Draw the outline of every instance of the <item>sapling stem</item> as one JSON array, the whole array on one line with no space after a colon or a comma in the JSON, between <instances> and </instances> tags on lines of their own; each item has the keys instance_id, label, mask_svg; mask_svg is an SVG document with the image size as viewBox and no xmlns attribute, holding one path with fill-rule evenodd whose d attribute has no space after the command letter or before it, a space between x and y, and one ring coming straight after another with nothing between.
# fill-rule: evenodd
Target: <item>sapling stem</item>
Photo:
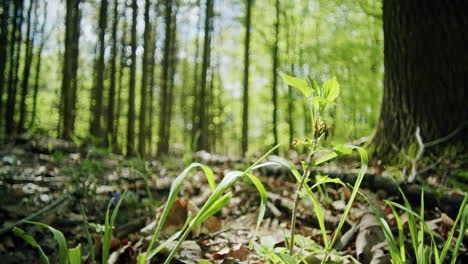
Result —
<instances>
[{"instance_id":1,"label":"sapling stem","mask_svg":"<svg viewBox=\"0 0 468 264\"><path fill-rule=\"evenodd\" d=\"M300 193L303 186L310 174L310 170L308 166L304 168L304 171L302 175L301 181L298 186L294 199L294 203L291 221L291 225L290 246L289 250L292 257L294 249L295 228L297 215L297 211L299 200ZM311 159L312 153L314 152L310 152L308 156L307 164L309 164Z\"/></svg>"}]
</instances>

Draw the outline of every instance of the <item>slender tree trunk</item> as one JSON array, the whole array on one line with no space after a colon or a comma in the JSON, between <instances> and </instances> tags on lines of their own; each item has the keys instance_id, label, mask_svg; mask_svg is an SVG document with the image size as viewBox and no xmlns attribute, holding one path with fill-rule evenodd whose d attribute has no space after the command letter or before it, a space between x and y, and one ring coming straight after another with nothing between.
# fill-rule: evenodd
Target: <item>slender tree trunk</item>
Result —
<instances>
[{"instance_id":1,"label":"slender tree trunk","mask_svg":"<svg viewBox=\"0 0 468 264\"><path fill-rule=\"evenodd\" d=\"M177 13L178 9L177 2L174 3L173 13L171 17L172 22L171 23L171 31L170 38L171 36L170 47L170 57L169 68L167 100L166 117L165 131L166 145L167 150L166 151L166 155L169 150L169 144L171 136L172 119L175 85L174 80L177 67L177 33L176 35L177 29Z\"/></svg>"},{"instance_id":2,"label":"slender tree trunk","mask_svg":"<svg viewBox=\"0 0 468 264\"><path fill-rule=\"evenodd\" d=\"M136 68L137 64L136 61L137 39L137 21L138 11L137 0L132 0L132 17L131 40L131 46L132 50L131 59L130 73L129 94L129 104L127 122L127 156L133 156L135 153L135 94L136 72Z\"/></svg>"},{"instance_id":3,"label":"slender tree trunk","mask_svg":"<svg viewBox=\"0 0 468 264\"><path fill-rule=\"evenodd\" d=\"M138 150L139 154L143 157L146 153L146 116L148 99L147 97L149 85L150 78L149 78L149 69L151 69L151 63L153 63L150 56L152 52L151 45L151 32L152 32L150 20L150 0L145 0L144 22L145 26L144 33L144 51L142 59L142 75L141 92L139 130L139 135Z\"/></svg>"},{"instance_id":4,"label":"slender tree trunk","mask_svg":"<svg viewBox=\"0 0 468 264\"><path fill-rule=\"evenodd\" d=\"M464 154L468 148L468 110L467 106L468 98L467 88L468 80L468 53L466 49L468 45L468 35L465 31L468 27L468 2L463 0L426 2L420 1L386 0L383 5L384 43L384 64L385 68L384 91L380 117L375 135L372 143L375 150L376 157L386 161L393 161L399 154L391 147L394 145L401 150L416 141L415 132L418 126L423 142L427 143L446 136L458 129L459 133L451 139L452 143L458 142L464 149Z\"/></svg>"},{"instance_id":5,"label":"slender tree trunk","mask_svg":"<svg viewBox=\"0 0 468 264\"><path fill-rule=\"evenodd\" d=\"M5 117L5 134L10 137L13 135L15 127L14 119L17 89L18 77L18 71L19 71L22 36L23 12L24 0L20 0L15 2L13 29L12 30L10 39L12 43L10 53L10 68L8 86L7 99Z\"/></svg>"},{"instance_id":6,"label":"slender tree trunk","mask_svg":"<svg viewBox=\"0 0 468 264\"><path fill-rule=\"evenodd\" d=\"M146 130L147 130L148 153L151 157L153 154L153 133L154 115L155 109L154 111L155 101L154 103L155 97L154 98L155 90L155 78L156 46L156 30L157 12L155 12L155 21L151 44L152 46L150 70L150 79L149 110L149 119Z\"/></svg>"},{"instance_id":7,"label":"slender tree trunk","mask_svg":"<svg viewBox=\"0 0 468 264\"><path fill-rule=\"evenodd\" d=\"M199 51L199 39L202 17L201 4L200 0L197 1L198 13L198 17L196 31L195 50L194 73L194 78L193 87L192 94L193 92L192 101L192 105L193 109L192 114L191 138L190 147L193 148L198 145L199 129L198 131L199 125L200 120L198 115L200 111L199 108L199 104L197 98L199 98Z\"/></svg>"},{"instance_id":8,"label":"slender tree trunk","mask_svg":"<svg viewBox=\"0 0 468 264\"><path fill-rule=\"evenodd\" d=\"M244 54L244 77L243 100L242 128L242 142L241 146L242 150L242 155L244 158L248 150L248 134L249 112L249 66L250 62L249 58L250 46L251 21L251 14L252 4L253 0L246 0L246 10L245 27L246 31L245 35Z\"/></svg>"},{"instance_id":9,"label":"slender tree trunk","mask_svg":"<svg viewBox=\"0 0 468 264\"><path fill-rule=\"evenodd\" d=\"M92 97L90 101L90 134L95 137L99 138L102 137L102 127L101 123L102 115L103 103L104 81L104 73L105 63L104 59L106 43L105 45L105 36L107 25L107 12L108 0L101 0L100 10L99 17L98 50L98 54L96 58L96 67L94 89L93 87Z\"/></svg>"},{"instance_id":10,"label":"slender tree trunk","mask_svg":"<svg viewBox=\"0 0 468 264\"><path fill-rule=\"evenodd\" d=\"M79 8L80 0L66 0L66 20L65 43L65 49L63 67L63 73L61 97L62 99L61 105L62 127L62 133L61 137L64 139L70 139L74 132L74 128L76 113L77 76L78 65L79 47L80 23L80 12Z\"/></svg>"},{"instance_id":11,"label":"slender tree trunk","mask_svg":"<svg viewBox=\"0 0 468 264\"><path fill-rule=\"evenodd\" d=\"M273 64L272 71L272 92L273 114L273 129L274 145L276 146L278 143L278 137L277 126L278 118L277 114L278 110L278 99L277 76L277 70L279 66L279 56L278 58L279 49L278 45L279 39L280 14L280 5L279 0L276 0L275 3L276 15L275 30L275 34L274 43L272 51L272 60ZM275 152L277 153L277 149Z\"/></svg>"},{"instance_id":12,"label":"slender tree trunk","mask_svg":"<svg viewBox=\"0 0 468 264\"><path fill-rule=\"evenodd\" d=\"M161 91L160 98L160 114L159 125L157 154L159 156L167 154L169 149L169 144L166 133L167 129L166 127L168 124L167 116L168 110L168 101L170 70L171 37L172 11L173 6L173 1L169 0L166 0L165 7L165 14L164 18L165 24L165 30L164 51L162 65Z\"/></svg>"},{"instance_id":13,"label":"slender tree trunk","mask_svg":"<svg viewBox=\"0 0 468 264\"><path fill-rule=\"evenodd\" d=\"M122 111L122 91L124 84L123 85L125 70L127 66L127 58L126 54L127 40L127 34L128 26L126 14L127 4L127 0L125 0L121 15L124 19L122 25L121 47L120 52L120 60L119 75L118 84L117 99L117 103L115 113L115 124L114 129L115 141L114 139L115 145L115 151L124 152L119 146L119 139L120 119Z\"/></svg>"},{"instance_id":14,"label":"slender tree trunk","mask_svg":"<svg viewBox=\"0 0 468 264\"><path fill-rule=\"evenodd\" d=\"M18 133L22 133L25 131L26 111L26 99L28 94L29 86L29 79L34 46L34 34L31 34L32 13L34 1L30 1L27 13L26 28L26 37L25 44L26 42L24 61L23 74L21 95L20 104L20 117L18 125ZM38 3L35 4L36 12L37 16L37 7Z\"/></svg>"},{"instance_id":15,"label":"slender tree trunk","mask_svg":"<svg viewBox=\"0 0 468 264\"><path fill-rule=\"evenodd\" d=\"M47 16L47 0L44 5L44 6L41 29L40 31L41 41L38 49L36 52L36 73L34 81L33 102L33 106L31 120L28 127L29 129L32 128L36 119L37 99L39 92L39 82L41 70L42 52L43 49L46 42L45 32L45 28Z\"/></svg>"},{"instance_id":16,"label":"slender tree trunk","mask_svg":"<svg viewBox=\"0 0 468 264\"><path fill-rule=\"evenodd\" d=\"M47 15L47 0L44 5L43 16L41 28L40 30L41 42L40 42L36 56L36 63L34 87L33 96L33 101L32 116L28 128L32 128L34 124L36 116L37 102L38 95L39 89L39 85L41 66L42 52L46 42L45 32L45 28Z\"/></svg>"},{"instance_id":17,"label":"slender tree trunk","mask_svg":"<svg viewBox=\"0 0 468 264\"><path fill-rule=\"evenodd\" d=\"M111 66L110 75L110 81L108 97L107 119L106 130L106 138L107 146L113 145L115 148L116 144L116 140L117 136L114 132L115 122L115 107L116 85L117 61L116 63L118 50L117 47L117 31L119 23L118 0L114 0L113 11L113 19L111 37L112 41L111 50L111 55L110 68Z\"/></svg>"},{"instance_id":18,"label":"slender tree trunk","mask_svg":"<svg viewBox=\"0 0 468 264\"><path fill-rule=\"evenodd\" d=\"M2 126L2 122L3 102L3 98L5 79L5 75L6 65L9 58L7 56L7 51L9 46L8 39L8 24L11 1L7 0L1 0L2 9L2 13L0 17L0 31L1 29L0 38L0 129Z\"/></svg>"},{"instance_id":19,"label":"slender tree trunk","mask_svg":"<svg viewBox=\"0 0 468 264\"><path fill-rule=\"evenodd\" d=\"M294 27L295 24L291 21L293 18L288 19L288 12L283 12L286 29L286 48L288 55L289 70L290 72L289 74L294 76L295 74L295 44L292 38L290 28L291 30L291 24ZM294 108L293 87L288 85L288 95L287 108L288 110L287 121L289 129L289 138L288 147L292 149L292 143L293 141L295 128L294 127Z\"/></svg>"},{"instance_id":20,"label":"slender tree trunk","mask_svg":"<svg viewBox=\"0 0 468 264\"><path fill-rule=\"evenodd\" d=\"M213 11L213 7L214 3L213 0L206 0L206 8L204 36L203 58L201 76L201 83L199 99L199 131L200 133L197 150L201 150L203 149L209 151L208 138L208 119L207 112L209 107L210 106L206 104L207 100L207 78L208 70L210 67L211 40L211 34Z\"/></svg>"}]
</instances>

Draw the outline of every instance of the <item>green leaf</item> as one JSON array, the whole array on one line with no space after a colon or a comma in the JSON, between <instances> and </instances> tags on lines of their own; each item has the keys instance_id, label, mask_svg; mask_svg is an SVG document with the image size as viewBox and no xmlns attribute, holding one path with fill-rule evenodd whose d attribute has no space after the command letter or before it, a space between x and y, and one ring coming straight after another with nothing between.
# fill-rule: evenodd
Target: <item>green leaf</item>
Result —
<instances>
[{"instance_id":1,"label":"green leaf","mask_svg":"<svg viewBox=\"0 0 468 264\"><path fill-rule=\"evenodd\" d=\"M345 186L345 184L338 178L334 178L334 179L327 177L329 176L316 175L316 183L310 188L313 189L319 186L324 184L331 183L339 184L343 186Z\"/></svg>"},{"instance_id":2,"label":"green leaf","mask_svg":"<svg viewBox=\"0 0 468 264\"><path fill-rule=\"evenodd\" d=\"M37 248L38 249L40 258L42 263L49 263L49 259L48 258L45 254L38 242L30 235L26 234L26 232L20 228L16 227L14 227L12 231L18 236L20 237L32 246Z\"/></svg>"},{"instance_id":3,"label":"green leaf","mask_svg":"<svg viewBox=\"0 0 468 264\"><path fill-rule=\"evenodd\" d=\"M339 152L343 154L351 154L353 152L353 148L351 147L347 147L344 145L337 145L333 147L335 148L334 149Z\"/></svg>"},{"instance_id":4,"label":"green leaf","mask_svg":"<svg viewBox=\"0 0 468 264\"><path fill-rule=\"evenodd\" d=\"M318 111L325 108L325 107L329 105L333 105L336 104L332 101L322 97L318 96L317 96L313 98L312 99L312 103L317 111Z\"/></svg>"},{"instance_id":5,"label":"green leaf","mask_svg":"<svg viewBox=\"0 0 468 264\"><path fill-rule=\"evenodd\" d=\"M340 91L339 87L339 83L337 82L336 77L333 77L333 78L324 83L323 88L324 92L324 96L327 100L334 101L338 96Z\"/></svg>"},{"instance_id":6,"label":"green leaf","mask_svg":"<svg viewBox=\"0 0 468 264\"><path fill-rule=\"evenodd\" d=\"M316 97L317 96L321 96L321 92L320 89L315 80L313 80L309 75L308 77L309 81L309 85L312 87L315 92Z\"/></svg>"},{"instance_id":7,"label":"green leaf","mask_svg":"<svg viewBox=\"0 0 468 264\"><path fill-rule=\"evenodd\" d=\"M69 249L69 256L70 264L81 264L81 245L80 243L77 247Z\"/></svg>"},{"instance_id":8,"label":"green leaf","mask_svg":"<svg viewBox=\"0 0 468 264\"><path fill-rule=\"evenodd\" d=\"M314 161L314 165L316 166L327 161L332 159L338 156L338 153L336 151L332 151L334 152L331 152L321 157Z\"/></svg>"},{"instance_id":9,"label":"green leaf","mask_svg":"<svg viewBox=\"0 0 468 264\"><path fill-rule=\"evenodd\" d=\"M286 75L283 75L282 77L283 79L287 84L296 88L307 98L311 95L313 91L308 84L307 81L301 79Z\"/></svg>"},{"instance_id":10,"label":"green leaf","mask_svg":"<svg viewBox=\"0 0 468 264\"><path fill-rule=\"evenodd\" d=\"M288 254L284 253L274 253L286 264L297 264L298 262L295 258Z\"/></svg>"},{"instance_id":11,"label":"green leaf","mask_svg":"<svg viewBox=\"0 0 468 264\"><path fill-rule=\"evenodd\" d=\"M46 224L38 222L26 221L25 222L27 223L34 224L42 227L47 229L52 232L53 235L55 239L58 243L59 249L59 255L58 253L59 259L59 264L67 264L68 262L68 249L67 242L62 232Z\"/></svg>"}]
</instances>

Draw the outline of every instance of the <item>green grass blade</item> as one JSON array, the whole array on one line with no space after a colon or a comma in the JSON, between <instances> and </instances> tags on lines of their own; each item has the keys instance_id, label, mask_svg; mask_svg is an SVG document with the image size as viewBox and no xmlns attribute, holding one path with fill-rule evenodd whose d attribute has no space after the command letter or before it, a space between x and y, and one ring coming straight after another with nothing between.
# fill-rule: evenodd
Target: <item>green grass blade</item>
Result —
<instances>
[{"instance_id":1,"label":"green grass blade","mask_svg":"<svg viewBox=\"0 0 468 264\"><path fill-rule=\"evenodd\" d=\"M231 191L220 198L207 209L203 214L198 217L197 216L197 221L194 222L193 226L199 225L211 216L212 216L222 209L232 198L232 195Z\"/></svg>"},{"instance_id":2,"label":"green grass blade","mask_svg":"<svg viewBox=\"0 0 468 264\"><path fill-rule=\"evenodd\" d=\"M266 209L267 199L267 193L264 186L258 178L252 174L246 173L246 175L252 182L255 186L259 192L261 200L261 203L259 209L259 214L257 220L256 227L257 232L259 228L262 220L263 220Z\"/></svg>"},{"instance_id":3,"label":"green grass blade","mask_svg":"<svg viewBox=\"0 0 468 264\"><path fill-rule=\"evenodd\" d=\"M466 229L466 225L468 220L468 205L465 205L464 207L462 219L461 219L459 235L456 241L451 261L451 264L455 264L456 261L458 256L459 251L458 253L460 247L463 240ZM466 195L465 197L464 201L466 199Z\"/></svg>"},{"instance_id":4,"label":"green grass blade","mask_svg":"<svg viewBox=\"0 0 468 264\"><path fill-rule=\"evenodd\" d=\"M406 196L400 186L397 183L397 186L401 194L404 201L406 207L396 204L395 205L408 212L410 212L410 214L408 214L408 225L410 232L413 248L416 256L418 253L418 245L417 224L414 216L419 217L418 215L413 212L411 205L408 200Z\"/></svg>"},{"instance_id":5,"label":"green grass blade","mask_svg":"<svg viewBox=\"0 0 468 264\"><path fill-rule=\"evenodd\" d=\"M361 162L361 167L356 180L355 184L354 184L352 193L345 210L335 231L335 234L330 244L328 249L331 249L336 241L340 232L349 213L358 191L364 177L368 164L368 158L367 153L363 148L357 147L356 148L360 154Z\"/></svg>"},{"instance_id":6,"label":"green grass blade","mask_svg":"<svg viewBox=\"0 0 468 264\"><path fill-rule=\"evenodd\" d=\"M30 221L26 221L26 223L28 223L40 226L51 231L56 241L58 242L59 252L58 257L59 255L59 264L67 264L68 262L68 249L67 242L62 232L50 226L43 223Z\"/></svg>"},{"instance_id":7,"label":"green grass blade","mask_svg":"<svg viewBox=\"0 0 468 264\"><path fill-rule=\"evenodd\" d=\"M69 249L69 258L70 264L81 264L81 245L80 243L77 247Z\"/></svg>"},{"instance_id":8,"label":"green grass blade","mask_svg":"<svg viewBox=\"0 0 468 264\"><path fill-rule=\"evenodd\" d=\"M37 248L38 249L41 262L44 263L49 264L49 260L48 258L45 254L38 242L32 236L27 234L25 231L20 228L16 227L14 227L12 231L18 236L20 237L32 246Z\"/></svg>"},{"instance_id":9,"label":"green grass blade","mask_svg":"<svg viewBox=\"0 0 468 264\"><path fill-rule=\"evenodd\" d=\"M104 234L102 248L102 258L101 262L103 263L107 263L107 262L109 255L112 227L110 224L110 208L114 200L114 198L113 197L110 201L106 210L105 221L104 226L105 224L104 230Z\"/></svg>"},{"instance_id":10,"label":"green grass blade","mask_svg":"<svg viewBox=\"0 0 468 264\"><path fill-rule=\"evenodd\" d=\"M259 165L261 161L262 161L276 149L280 145L276 145L261 157L253 164L243 172L239 171L233 171L226 174L222 180L216 188L203 206L200 210L196 217L194 218L185 231L175 247L171 252L167 259L166 259L165 263L170 263L176 252L182 243L186 238L195 224L200 223L199 221L210 211L212 207L225 192L242 177L244 176Z\"/></svg>"},{"instance_id":11,"label":"green grass blade","mask_svg":"<svg viewBox=\"0 0 468 264\"><path fill-rule=\"evenodd\" d=\"M405 239L403 223L399 214L395 208L390 204L389 204L397 223L398 232L399 236L399 242L400 250L399 250L402 262L405 263Z\"/></svg>"},{"instance_id":12,"label":"green grass blade","mask_svg":"<svg viewBox=\"0 0 468 264\"><path fill-rule=\"evenodd\" d=\"M173 182L171 186L170 192L168 196L168 199L166 203L160 218L157 225L151 241L148 247L147 252L151 252L152 249L159 236L160 233L169 213L171 208L179 193L181 187L185 178L192 169L197 167L201 167L204 170L211 188L215 186L214 176L212 170L206 166L202 164L198 163L193 163L185 168L183 172L179 174ZM145 256L139 257L144 263L145 259Z\"/></svg>"},{"instance_id":13,"label":"green grass blade","mask_svg":"<svg viewBox=\"0 0 468 264\"><path fill-rule=\"evenodd\" d=\"M377 217L384 233L386 239L388 243L391 256L392 260L396 263L404 263L401 259L401 253L395 240L392 231L387 222L383 218L379 217Z\"/></svg>"},{"instance_id":14,"label":"green grass blade","mask_svg":"<svg viewBox=\"0 0 468 264\"><path fill-rule=\"evenodd\" d=\"M464 211L466 203L467 205L468 199L468 195L465 195L454 223L452 228L449 234L445 243L442 251L440 255L440 260L443 261L444 261L446 255L451 244L452 239L454 235L456 228L456 227L462 216L464 216ZM466 219L466 218L467 217L463 218ZM459 233L462 234L464 233Z\"/></svg>"},{"instance_id":15,"label":"green grass blade","mask_svg":"<svg viewBox=\"0 0 468 264\"><path fill-rule=\"evenodd\" d=\"M91 262L93 264L95 263L94 244L90 233L89 231L89 227L88 223L87 218L83 204L80 201L80 208L83 219L83 224L86 237L88 245L88 249L90 253L90 257L89 259Z\"/></svg>"}]
</instances>

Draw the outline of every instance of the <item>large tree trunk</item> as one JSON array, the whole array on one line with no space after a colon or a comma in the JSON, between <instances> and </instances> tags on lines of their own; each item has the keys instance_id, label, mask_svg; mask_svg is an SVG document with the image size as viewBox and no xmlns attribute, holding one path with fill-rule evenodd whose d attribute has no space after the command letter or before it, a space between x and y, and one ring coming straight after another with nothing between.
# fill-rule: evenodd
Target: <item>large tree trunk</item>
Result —
<instances>
[{"instance_id":1,"label":"large tree trunk","mask_svg":"<svg viewBox=\"0 0 468 264\"><path fill-rule=\"evenodd\" d=\"M393 143L400 149L415 141L415 130L419 126L421 136L424 142L429 142L446 136L464 125L464 129L455 137L464 147L466 152L468 145L468 135L467 130L468 110L467 106L468 98L467 88L468 82L468 35L465 31L468 27L468 1L463 0L445 1L423 1L385 0L383 7L384 35L384 61L385 71L383 100L380 118L373 142L376 156L390 162L398 155L392 148Z\"/></svg>"},{"instance_id":2,"label":"large tree trunk","mask_svg":"<svg viewBox=\"0 0 468 264\"><path fill-rule=\"evenodd\" d=\"M132 17L131 40L131 46L132 50L131 57L130 76L129 91L129 104L127 120L127 156L133 156L135 153L135 124L135 93L136 71L136 61L137 39L137 21L138 11L137 0L132 0Z\"/></svg>"},{"instance_id":3,"label":"large tree trunk","mask_svg":"<svg viewBox=\"0 0 468 264\"><path fill-rule=\"evenodd\" d=\"M251 14L252 4L253 0L246 0L246 8L245 29L246 27L244 50L244 67L243 100L242 128L242 137L241 141L242 155L244 158L248 150L248 133L249 111L249 67L250 59L249 61L250 43L251 21Z\"/></svg>"},{"instance_id":4,"label":"large tree trunk","mask_svg":"<svg viewBox=\"0 0 468 264\"><path fill-rule=\"evenodd\" d=\"M95 137L99 138L103 136L102 133L101 119L103 106L104 78L105 62L104 63L105 47L105 36L107 25L107 0L102 0L101 2L99 16L99 31L98 35L99 39L98 43L99 47L98 51L99 53L96 58L95 80L92 97L90 101L90 118L90 134Z\"/></svg>"}]
</instances>

